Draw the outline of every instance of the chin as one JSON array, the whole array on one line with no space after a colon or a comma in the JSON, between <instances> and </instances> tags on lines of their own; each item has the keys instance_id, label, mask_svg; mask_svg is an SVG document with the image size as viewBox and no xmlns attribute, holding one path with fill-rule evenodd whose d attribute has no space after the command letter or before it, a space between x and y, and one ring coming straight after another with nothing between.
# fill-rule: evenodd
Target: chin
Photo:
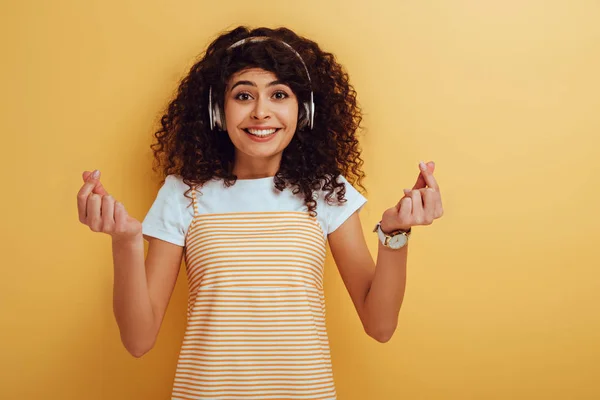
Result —
<instances>
[{"instance_id":1,"label":"chin","mask_svg":"<svg viewBox=\"0 0 600 400\"><path fill-rule=\"evenodd\" d=\"M274 136L265 140L261 138L257 140L244 131L239 131L240 139L239 147L234 143L239 150L248 156L258 158L266 158L275 156L281 153L287 146L291 140L291 137L288 137L289 133L282 130L277 132Z\"/></svg>"},{"instance_id":2,"label":"chin","mask_svg":"<svg viewBox=\"0 0 600 400\"><path fill-rule=\"evenodd\" d=\"M263 149L249 148L245 148L241 151L249 157L256 158L261 158L261 159L274 157L282 152L282 149L281 151L275 148L273 149Z\"/></svg>"}]
</instances>

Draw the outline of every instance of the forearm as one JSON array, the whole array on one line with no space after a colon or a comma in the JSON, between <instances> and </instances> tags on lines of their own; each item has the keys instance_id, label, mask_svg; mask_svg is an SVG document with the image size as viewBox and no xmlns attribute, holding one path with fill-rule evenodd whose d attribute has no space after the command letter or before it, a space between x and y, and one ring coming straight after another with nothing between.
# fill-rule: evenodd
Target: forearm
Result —
<instances>
[{"instance_id":1,"label":"forearm","mask_svg":"<svg viewBox=\"0 0 600 400\"><path fill-rule=\"evenodd\" d=\"M123 241L113 241L114 284L113 291L113 308L115 317L120 330L122 342L129 352L135 356L140 356L152 347L155 339L154 328L154 316L149 294L145 268L143 236L139 235L135 239Z\"/></svg>"},{"instance_id":2,"label":"forearm","mask_svg":"<svg viewBox=\"0 0 600 400\"><path fill-rule=\"evenodd\" d=\"M406 268L407 262L408 244L400 249L396 250L391 249L384 246L379 242L377 261L374 276L368 293L365 300L365 307L368 318L368 323L367 323L369 334L377 340L383 342L389 341L397 326L399 313L404 296L406 283Z\"/></svg>"}]
</instances>

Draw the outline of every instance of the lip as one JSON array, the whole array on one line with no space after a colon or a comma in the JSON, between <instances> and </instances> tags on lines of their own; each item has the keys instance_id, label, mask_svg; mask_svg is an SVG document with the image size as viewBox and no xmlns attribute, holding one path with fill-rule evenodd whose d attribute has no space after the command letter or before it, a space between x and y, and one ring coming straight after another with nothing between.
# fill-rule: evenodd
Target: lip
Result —
<instances>
[{"instance_id":1,"label":"lip","mask_svg":"<svg viewBox=\"0 0 600 400\"><path fill-rule=\"evenodd\" d=\"M281 129L281 127L267 126L249 126L241 129L249 129L260 130L277 129Z\"/></svg>"}]
</instances>

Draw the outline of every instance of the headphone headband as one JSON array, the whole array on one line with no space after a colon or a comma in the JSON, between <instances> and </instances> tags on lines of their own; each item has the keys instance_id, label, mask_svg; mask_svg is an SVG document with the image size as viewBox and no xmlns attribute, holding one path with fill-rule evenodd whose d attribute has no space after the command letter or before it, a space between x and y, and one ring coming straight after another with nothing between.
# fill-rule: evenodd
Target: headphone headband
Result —
<instances>
[{"instance_id":1,"label":"headphone headband","mask_svg":"<svg viewBox=\"0 0 600 400\"><path fill-rule=\"evenodd\" d=\"M245 38L238 41L228 47L227 51L249 42L260 42L270 40L276 41L284 45L288 48L295 54L302 64L306 72L307 77L310 84L312 85L312 83L308 69L303 59L297 51L290 45L284 41L279 39L273 38L266 36L254 36Z\"/></svg>"}]
</instances>

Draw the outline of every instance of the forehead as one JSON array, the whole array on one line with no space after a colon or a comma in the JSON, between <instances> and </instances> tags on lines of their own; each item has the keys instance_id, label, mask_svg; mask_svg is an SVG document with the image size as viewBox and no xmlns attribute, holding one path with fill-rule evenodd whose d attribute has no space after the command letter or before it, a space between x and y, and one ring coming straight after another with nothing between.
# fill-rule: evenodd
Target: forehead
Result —
<instances>
[{"instance_id":1,"label":"forehead","mask_svg":"<svg viewBox=\"0 0 600 400\"><path fill-rule=\"evenodd\" d=\"M249 68L237 72L233 74L229 80L228 85L229 86L237 81L244 80L251 81L261 85L261 83L266 84L278 80L277 76L273 72L269 71L259 68Z\"/></svg>"}]
</instances>

